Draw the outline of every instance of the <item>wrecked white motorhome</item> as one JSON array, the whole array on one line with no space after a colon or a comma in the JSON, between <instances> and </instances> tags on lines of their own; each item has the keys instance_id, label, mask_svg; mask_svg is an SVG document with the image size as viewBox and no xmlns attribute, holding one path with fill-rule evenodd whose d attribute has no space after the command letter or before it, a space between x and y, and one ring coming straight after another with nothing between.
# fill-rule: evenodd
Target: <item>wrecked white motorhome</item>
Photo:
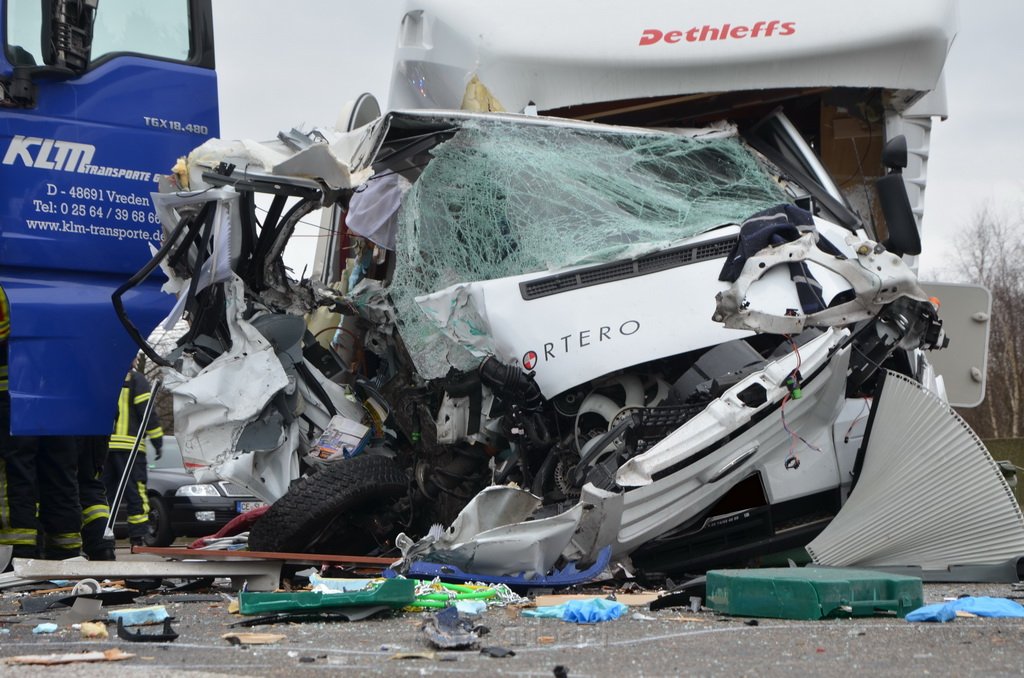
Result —
<instances>
[{"instance_id":1,"label":"wrecked white motorhome","mask_svg":"<svg viewBox=\"0 0 1024 678\"><path fill-rule=\"evenodd\" d=\"M250 546L258 550L395 553L489 575L541 575L568 562L589 564L604 553L630 570L654 575L690 572L808 546L819 562L925 566L998 565L1024 554L1024 520L993 461L943 400L943 388L924 352L946 345L937 311L903 258L919 254L918 224L900 172L910 164L905 138L882 131L881 119L902 117L930 86L885 83L855 88L839 81L696 96L586 109L600 114L657 113L644 123L668 129L592 123L553 116L448 110L395 111L348 131L290 132L269 144L209 142L192 153L158 200L166 240L149 268L163 267L191 329L171 356L157 356L174 399L176 437L191 464L246 487L274 506L251 527ZM826 526L844 515L843 504L871 491L884 497L907 490L886 480L907 477L873 470L885 454L930 497L952 494L949 478L930 469L923 450L897 433L892 418L950 424L948 439L971 453L971 476L994 498L988 538L999 546L921 559L904 544L869 554L832 548ZM819 111L843 109L868 122L874 162L856 181L877 191L860 217L800 132ZM280 253L298 221L319 207L334 207L316 280L295 281L284 268ZM508 100L500 86L465 71L461 86L469 102ZM422 9L406 16L401 41L453 27ZM541 87L529 106L571 114ZM886 396L897 384L933 397ZM899 521L915 507L895 506L885 519ZM400 50L395 79L412 73ZM928 503L930 515L949 517L938 504ZM776 107L802 115L798 124Z\"/></svg>"}]
</instances>

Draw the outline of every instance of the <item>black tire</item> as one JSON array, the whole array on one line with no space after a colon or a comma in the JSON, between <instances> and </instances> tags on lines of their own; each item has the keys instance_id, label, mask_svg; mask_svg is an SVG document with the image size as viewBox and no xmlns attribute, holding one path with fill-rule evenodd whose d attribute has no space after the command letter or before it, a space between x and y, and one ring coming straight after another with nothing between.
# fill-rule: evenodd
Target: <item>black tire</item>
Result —
<instances>
[{"instance_id":1,"label":"black tire","mask_svg":"<svg viewBox=\"0 0 1024 678\"><path fill-rule=\"evenodd\" d=\"M249 535L249 549L253 551L361 554L370 553L392 536L395 502L408 494L409 482L401 467L393 459L374 455L363 455L350 459L328 464L300 480L253 525Z\"/></svg>"},{"instance_id":2,"label":"black tire","mask_svg":"<svg viewBox=\"0 0 1024 678\"><path fill-rule=\"evenodd\" d=\"M170 521L170 515L164 500L158 495L150 493L148 499L150 508L148 522L149 531L144 538L144 542L148 546L163 547L171 545L175 538Z\"/></svg>"}]
</instances>

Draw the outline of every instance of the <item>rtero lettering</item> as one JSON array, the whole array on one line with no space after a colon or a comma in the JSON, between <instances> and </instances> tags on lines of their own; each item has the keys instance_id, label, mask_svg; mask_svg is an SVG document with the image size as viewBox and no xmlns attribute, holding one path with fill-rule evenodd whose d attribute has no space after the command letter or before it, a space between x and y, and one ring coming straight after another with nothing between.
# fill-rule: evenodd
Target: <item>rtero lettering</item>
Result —
<instances>
[{"instance_id":1,"label":"rtero lettering","mask_svg":"<svg viewBox=\"0 0 1024 678\"><path fill-rule=\"evenodd\" d=\"M545 363L567 353L586 349L591 346L613 340L619 337L629 337L640 331L640 323L636 320L627 320L618 325L607 325L594 328L582 329L558 338L558 341L544 342L542 352L530 351L523 355L522 364L527 369L533 369L541 358Z\"/></svg>"}]
</instances>

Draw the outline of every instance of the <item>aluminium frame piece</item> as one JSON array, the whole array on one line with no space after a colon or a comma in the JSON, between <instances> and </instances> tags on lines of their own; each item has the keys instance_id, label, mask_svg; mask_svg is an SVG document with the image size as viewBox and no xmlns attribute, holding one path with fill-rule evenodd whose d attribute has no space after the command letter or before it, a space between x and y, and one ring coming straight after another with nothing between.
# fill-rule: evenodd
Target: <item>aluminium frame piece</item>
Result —
<instances>
[{"instance_id":1,"label":"aluminium frame piece","mask_svg":"<svg viewBox=\"0 0 1024 678\"><path fill-rule=\"evenodd\" d=\"M228 577L238 586L244 581L248 590L261 591L274 591L279 585L282 561L175 562L135 560L100 561L27 559L13 558L14 572L18 578L30 581L95 579L154 578L177 578L186 579Z\"/></svg>"}]
</instances>

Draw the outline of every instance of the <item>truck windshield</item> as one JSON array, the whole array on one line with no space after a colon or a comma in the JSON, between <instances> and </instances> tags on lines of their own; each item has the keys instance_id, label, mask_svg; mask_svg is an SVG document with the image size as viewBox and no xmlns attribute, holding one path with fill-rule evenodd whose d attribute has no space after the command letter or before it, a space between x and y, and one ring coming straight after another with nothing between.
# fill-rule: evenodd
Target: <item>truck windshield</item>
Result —
<instances>
[{"instance_id":1,"label":"truck windshield","mask_svg":"<svg viewBox=\"0 0 1024 678\"><path fill-rule=\"evenodd\" d=\"M184 61L190 59L189 10L188 0L104 0L98 6L93 27L91 61L95 62L110 54L127 53ZM42 9L39 0L8 0L7 5L7 53L9 61L14 65L29 66L44 64L44 51L41 42Z\"/></svg>"}]
</instances>

